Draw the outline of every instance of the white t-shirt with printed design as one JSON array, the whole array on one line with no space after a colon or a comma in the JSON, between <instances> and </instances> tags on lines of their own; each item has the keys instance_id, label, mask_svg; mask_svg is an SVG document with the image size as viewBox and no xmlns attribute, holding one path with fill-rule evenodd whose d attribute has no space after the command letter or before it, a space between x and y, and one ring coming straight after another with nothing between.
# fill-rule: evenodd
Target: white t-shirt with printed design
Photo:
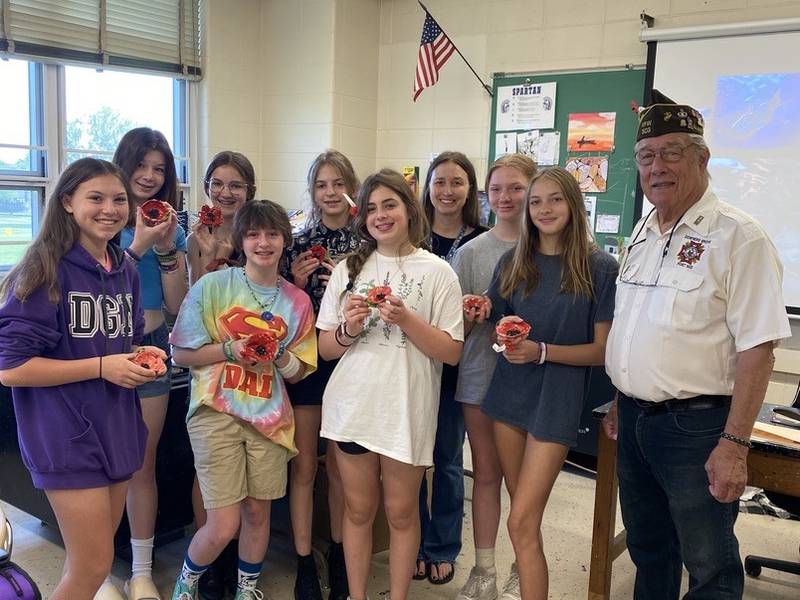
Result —
<instances>
[{"instance_id":1,"label":"white t-shirt with printed design","mask_svg":"<svg viewBox=\"0 0 800 600\"><path fill-rule=\"evenodd\" d=\"M335 441L354 442L370 450L408 464L430 466L435 441L442 363L427 356L409 341L398 326L388 326L380 318L378 310L374 308L360 337L338 362L323 394L321 436ZM404 304L433 326L448 333L454 340L463 341L462 296L457 275L445 261L425 250L420 249L401 258L385 256L375 252L368 258L354 284L352 292L365 295L371 287L387 282L394 294L403 300ZM318 329L329 331L335 329L341 321L348 278L346 262L342 261L333 272L322 301L317 322Z\"/></svg>"}]
</instances>

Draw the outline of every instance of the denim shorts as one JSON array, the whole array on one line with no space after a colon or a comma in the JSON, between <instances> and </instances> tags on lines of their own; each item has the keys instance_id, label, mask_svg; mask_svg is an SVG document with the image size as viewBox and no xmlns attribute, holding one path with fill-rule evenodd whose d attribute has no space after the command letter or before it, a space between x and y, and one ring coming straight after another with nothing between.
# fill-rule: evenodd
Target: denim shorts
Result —
<instances>
[{"instance_id":1,"label":"denim shorts","mask_svg":"<svg viewBox=\"0 0 800 600\"><path fill-rule=\"evenodd\" d=\"M171 388L171 369L172 363L169 357L165 362L167 370L165 374L136 388L140 398L149 398L168 394ZM166 323L162 323L158 328L144 335L141 342L140 346L154 346L160 348L166 353L168 357L171 355L169 343L169 331Z\"/></svg>"}]
</instances>

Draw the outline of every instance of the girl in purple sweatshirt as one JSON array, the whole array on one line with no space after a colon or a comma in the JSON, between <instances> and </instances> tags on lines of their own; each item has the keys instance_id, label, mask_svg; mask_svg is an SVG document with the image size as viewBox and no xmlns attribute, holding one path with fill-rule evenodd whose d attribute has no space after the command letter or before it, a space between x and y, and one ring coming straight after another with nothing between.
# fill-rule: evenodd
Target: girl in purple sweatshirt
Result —
<instances>
[{"instance_id":1,"label":"girl in purple sweatshirt","mask_svg":"<svg viewBox=\"0 0 800 600\"><path fill-rule=\"evenodd\" d=\"M131 362L143 330L143 315L139 300L139 282L135 267L110 240L123 228L133 207L126 180L117 167L106 161L86 157L71 164L61 176L47 206L40 231L20 262L0 284L0 383L11 387L22 456L36 487L44 490L57 518L66 551L66 565L51 599L90 600L105 581L113 560L113 536L122 516L128 480L141 466L147 436L135 387L155 378L155 372ZM165 359L161 349L146 347Z\"/></svg>"}]
</instances>

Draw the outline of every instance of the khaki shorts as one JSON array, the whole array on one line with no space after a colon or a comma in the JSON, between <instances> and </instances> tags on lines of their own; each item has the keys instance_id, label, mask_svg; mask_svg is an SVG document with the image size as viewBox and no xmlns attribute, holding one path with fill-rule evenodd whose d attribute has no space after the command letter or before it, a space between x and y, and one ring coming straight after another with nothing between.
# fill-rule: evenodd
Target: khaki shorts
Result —
<instances>
[{"instance_id":1,"label":"khaki shorts","mask_svg":"<svg viewBox=\"0 0 800 600\"><path fill-rule=\"evenodd\" d=\"M263 500L277 499L285 495L287 483L287 464L290 454L285 448L267 439L249 424L237 418L201 405L188 421L187 427L194 455L195 467L205 509L213 509L233 505L248 497Z\"/></svg>"}]
</instances>

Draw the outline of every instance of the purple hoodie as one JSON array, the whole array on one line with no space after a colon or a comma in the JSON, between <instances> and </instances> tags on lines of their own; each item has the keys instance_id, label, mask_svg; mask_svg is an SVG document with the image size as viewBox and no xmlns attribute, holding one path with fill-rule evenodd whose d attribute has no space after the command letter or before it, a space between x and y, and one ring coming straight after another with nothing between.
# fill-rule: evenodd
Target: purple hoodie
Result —
<instances>
[{"instance_id":1,"label":"purple hoodie","mask_svg":"<svg viewBox=\"0 0 800 600\"><path fill-rule=\"evenodd\" d=\"M23 461L31 473L34 484L39 489L74 489L104 486L130 478L142 465L147 434L137 393L96 377L85 381L49 387L13 387L12 392ZM139 301L139 281L137 271L114 245L107 246L113 267L109 273L77 242L61 260L58 267L58 283L62 298L55 304L49 301L46 288L42 285L22 303L12 294L0 310L0 370L12 369L35 357L68 360L128 352L142 338L144 320Z\"/></svg>"}]
</instances>

